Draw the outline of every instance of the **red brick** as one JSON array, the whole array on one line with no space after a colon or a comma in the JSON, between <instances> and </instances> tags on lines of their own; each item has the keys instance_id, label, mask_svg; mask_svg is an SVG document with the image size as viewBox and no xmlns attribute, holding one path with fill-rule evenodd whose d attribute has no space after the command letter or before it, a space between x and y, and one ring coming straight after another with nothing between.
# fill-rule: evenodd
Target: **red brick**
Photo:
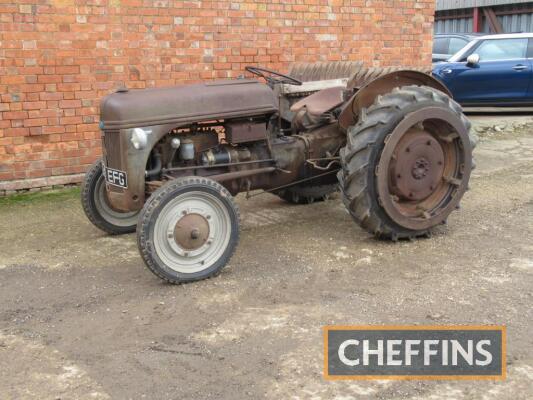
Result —
<instances>
[{"instance_id":1,"label":"red brick","mask_svg":"<svg viewBox=\"0 0 533 400\"><path fill-rule=\"evenodd\" d=\"M28 117L28 112L26 111L15 111L11 112L4 112L2 113L2 117L7 120L12 119L24 119Z\"/></svg>"},{"instance_id":2,"label":"red brick","mask_svg":"<svg viewBox=\"0 0 533 400\"><path fill-rule=\"evenodd\" d=\"M4 130L4 133L6 137L13 136L25 136L29 135L29 129L27 128L8 128Z\"/></svg>"},{"instance_id":3,"label":"red brick","mask_svg":"<svg viewBox=\"0 0 533 400\"><path fill-rule=\"evenodd\" d=\"M73 124L80 124L83 122L82 117L78 116L73 116L69 117L64 117L60 118L60 122L62 125Z\"/></svg>"},{"instance_id":4,"label":"red brick","mask_svg":"<svg viewBox=\"0 0 533 400\"><path fill-rule=\"evenodd\" d=\"M61 100L63 97L63 93L57 92L44 92L40 93L40 100L46 100L44 101L53 100Z\"/></svg>"},{"instance_id":5,"label":"red brick","mask_svg":"<svg viewBox=\"0 0 533 400\"><path fill-rule=\"evenodd\" d=\"M35 118L33 119L26 119L24 122L24 126L27 127L31 127L47 125L47 119L45 118Z\"/></svg>"},{"instance_id":6,"label":"red brick","mask_svg":"<svg viewBox=\"0 0 533 400\"><path fill-rule=\"evenodd\" d=\"M46 102L42 101L32 101L30 102L23 102L23 109L26 110L31 110L45 108L46 106Z\"/></svg>"},{"instance_id":7,"label":"red brick","mask_svg":"<svg viewBox=\"0 0 533 400\"><path fill-rule=\"evenodd\" d=\"M63 126L46 126L44 127L43 128L43 134L64 133L65 131L65 127Z\"/></svg>"},{"instance_id":8,"label":"red brick","mask_svg":"<svg viewBox=\"0 0 533 400\"><path fill-rule=\"evenodd\" d=\"M429 67L431 62L432 30L435 1L431 0L375 1L333 1L303 0L296 2L265 2L222 0L203 8L187 2L180 8L149 7L141 0L122 0L120 9L108 2L92 2L88 5L57 7L48 2L32 0L20 5L15 2L0 4L0 21L2 33L2 60L0 76L0 154L16 155L18 160L0 174L0 180L73 173L86 170L87 164L101 153L98 125L99 100L123 81L130 89L195 82L208 79L235 77L242 74L245 64L258 64L283 71L294 61L308 62L340 60L361 60L368 66L404 65ZM53 155L57 163L37 163ZM14 146L32 145L17 153L13 153Z\"/></svg>"},{"instance_id":9,"label":"red brick","mask_svg":"<svg viewBox=\"0 0 533 400\"><path fill-rule=\"evenodd\" d=\"M62 108L76 108L81 107L81 101L79 100L63 100L59 102L59 107Z\"/></svg>"}]
</instances>

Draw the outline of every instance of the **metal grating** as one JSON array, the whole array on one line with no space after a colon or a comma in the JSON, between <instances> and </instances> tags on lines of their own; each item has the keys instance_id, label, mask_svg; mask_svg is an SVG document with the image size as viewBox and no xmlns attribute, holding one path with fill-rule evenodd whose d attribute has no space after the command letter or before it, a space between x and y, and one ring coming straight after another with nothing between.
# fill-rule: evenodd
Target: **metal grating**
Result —
<instances>
[{"instance_id":1,"label":"metal grating","mask_svg":"<svg viewBox=\"0 0 533 400\"><path fill-rule=\"evenodd\" d=\"M111 168L120 169L121 165L121 148L120 133L117 129L116 131L105 131L103 134L103 152L105 159L106 165Z\"/></svg>"}]
</instances>

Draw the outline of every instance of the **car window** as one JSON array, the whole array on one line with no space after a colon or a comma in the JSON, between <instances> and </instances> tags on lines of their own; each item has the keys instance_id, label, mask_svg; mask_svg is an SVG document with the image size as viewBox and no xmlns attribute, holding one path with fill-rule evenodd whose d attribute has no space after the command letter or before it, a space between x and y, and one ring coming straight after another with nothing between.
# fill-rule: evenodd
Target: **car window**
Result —
<instances>
[{"instance_id":1,"label":"car window","mask_svg":"<svg viewBox=\"0 0 533 400\"><path fill-rule=\"evenodd\" d=\"M467 40L460 38L452 38L450 39L449 48L449 54L454 54L461 50L468 42Z\"/></svg>"},{"instance_id":2,"label":"car window","mask_svg":"<svg viewBox=\"0 0 533 400\"><path fill-rule=\"evenodd\" d=\"M435 38L434 40L433 49L433 53L436 54L448 54L447 47L448 42L449 38Z\"/></svg>"},{"instance_id":3,"label":"car window","mask_svg":"<svg viewBox=\"0 0 533 400\"><path fill-rule=\"evenodd\" d=\"M466 45L466 46L454 55L449 59L449 62L462 62L466 61L466 56L471 53L471 50L476 47L477 47L480 42L479 40L474 40L470 42Z\"/></svg>"},{"instance_id":4,"label":"car window","mask_svg":"<svg viewBox=\"0 0 533 400\"><path fill-rule=\"evenodd\" d=\"M474 52L479 55L481 61L492 61L512 59L518 59L525 58L528 44L528 39L525 38L521 39L501 39L485 40Z\"/></svg>"}]
</instances>

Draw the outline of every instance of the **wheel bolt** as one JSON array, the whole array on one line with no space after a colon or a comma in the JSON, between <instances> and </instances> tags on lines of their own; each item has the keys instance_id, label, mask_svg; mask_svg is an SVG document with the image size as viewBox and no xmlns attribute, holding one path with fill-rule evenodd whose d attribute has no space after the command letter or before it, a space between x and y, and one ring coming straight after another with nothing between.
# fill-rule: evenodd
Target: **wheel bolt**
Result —
<instances>
[{"instance_id":1,"label":"wheel bolt","mask_svg":"<svg viewBox=\"0 0 533 400\"><path fill-rule=\"evenodd\" d=\"M398 174L397 177L399 180L401 178L401 174Z\"/></svg>"},{"instance_id":2,"label":"wheel bolt","mask_svg":"<svg viewBox=\"0 0 533 400\"><path fill-rule=\"evenodd\" d=\"M406 149L406 152L410 152L410 148L408 146Z\"/></svg>"},{"instance_id":3,"label":"wheel bolt","mask_svg":"<svg viewBox=\"0 0 533 400\"><path fill-rule=\"evenodd\" d=\"M187 211L185 210L181 212L183 213L181 214L186 215L187 213Z\"/></svg>"},{"instance_id":4,"label":"wheel bolt","mask_svg":"<svg viewBox=\"0 0 533 400\"><path fill-rule=\"evenodd\" d=\"M431 141L427 141L426 145L427 144L429 146L431 146Z\"/></svg>"},{"instance_id":5,"label":"wheel bolt","mask_svg":"<svg viewBox=\"0 0 533 400\"><path fill-rule=\"evenodd\" d=\"M207 219L209 220L211 217L210 215L207 215L206 218Z\"/></svg>"}]
</instances>

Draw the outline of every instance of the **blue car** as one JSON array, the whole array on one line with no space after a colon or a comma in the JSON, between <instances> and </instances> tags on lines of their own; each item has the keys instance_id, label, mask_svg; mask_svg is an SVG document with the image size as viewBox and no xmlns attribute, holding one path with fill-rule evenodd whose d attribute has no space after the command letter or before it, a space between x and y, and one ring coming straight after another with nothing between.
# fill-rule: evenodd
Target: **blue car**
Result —
<instances>
[{"instance_id":1,"label":"blue car","mask_svg":"<svg viewBox=\"0 0 533 400\"><path fill-rule=\"evenodd\" d=\"M434 65L433 75L444 83L452 93L456 101L467 106L518 106L533 105L532 61L533 55L533 34L504 34L498 35L483 36L475 39L446 62Z\"/></svg>"},{"instance_id":2,"label":"blue car","mask_svg":"<svg viewBox=\"0 0 533 400\"><path fill-rule=\"evenodd\" d=\"M444 62L450 59L455 54L465 47L468 43L483 34L475 33L468 34L460 33L455 33L451 34L436 34L433 41L432 62Z\"/></svg>"}]
</instances>

